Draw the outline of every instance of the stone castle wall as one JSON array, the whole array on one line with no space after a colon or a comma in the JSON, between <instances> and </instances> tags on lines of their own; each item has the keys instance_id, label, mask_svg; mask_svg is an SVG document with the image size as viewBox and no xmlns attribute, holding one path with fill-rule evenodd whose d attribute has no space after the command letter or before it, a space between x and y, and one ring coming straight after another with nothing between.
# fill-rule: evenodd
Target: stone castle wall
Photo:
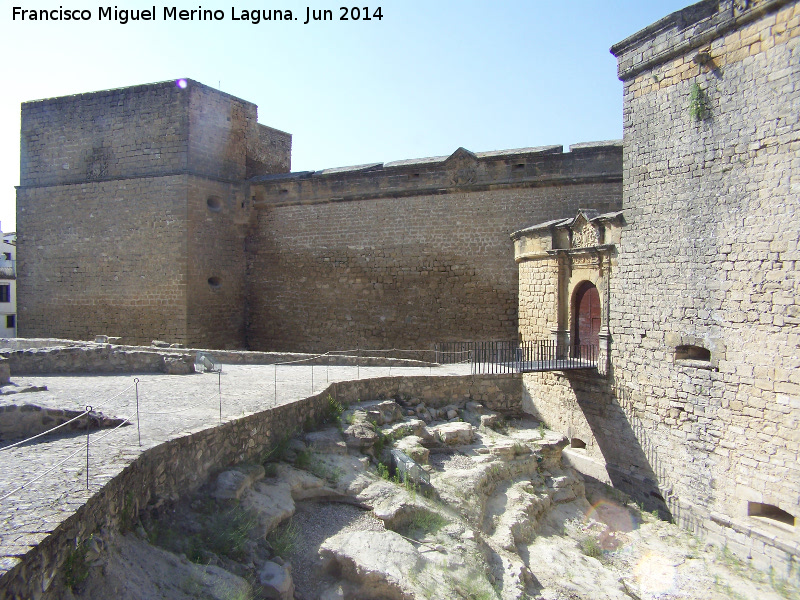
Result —
<instances>
[{"instance_id":1,"label":"stone castle wall","mask_svg":"<svg viewBox=\"0 0 800 600\"><path fill-rule=\"evenodd\" d=\"M257 106L189 80L185 90L170 82L26 103L22 107L21 184L17 192L19 335L93 339L98 333L122 337L126 342L140 344L159 339L224 348L241 348L244 343L244 239L253 206L242 183L245 177L290 169L291 136L257 124ZM215 276L221 285L208 283Z\"/></svg>"},{"instance_id":2,"label":"stone castle wall","mask_svg":"<svg viewBox=\"0 0 800 600\"><path fill-rule=\"evenodd\" d=\"M258 228L253 241L247 278L255 291L251 297L248 343L252 349L323 351L339 348L431 348L436 341L517 339L518 276L509 234L523 224L574 214L580 206L612 211L619 208L620 183L617 170L621 156L620 143L605 143L561 153L559 148L473 155L464 151L426 162L370 165L367 170L273 177L252 183L259 210Z\"/></svg>"},{"instance_id":3,"label":"stone castle wall","mask_svg":"<svg viewBox=\"0 0 800 600\"><path fill-rule=\"evenodd\" d=\"M718 10L689 24L665 24L661 32L627 40L616 47L624 89L625 178L624 211L629 224L621 243L611 323L616 385L628 389L649 427L661 461L671 466L670 483L677 502L692 506L723 539L738 553L782 568L800 555L800 536L796 522L800 515L800 411L800 366L796 353L800 315L797 290L800 226L793 216L798 190L797 173L800 123L800 3L761 0L742 10L732 2L720 2ZM747 515L750 501L776 506L795 517L794 527ZM700 345L711 353L707 364L682 360L678 346ZM691 112L699 89L706 114L700 120ZM626 60L642 52L645 58L630 71ZM657 54L662 43L679 52L675 56ZM763 537L773 537L788 546L763 545ZM735 521L736 527L713 526Z\"/></svg>"},{"instance_id":4,"label":"stone castle wall","mask_svg":"<svg viewBox=\"0 0 800 600\"><path fill-rule=\"evenodd\" d=\"M43 187L21 187L17 193L18 260L17 268L19 335L25 337L59 337L75 339L93 339L98 334L121 336L136 343L146 343L159 336L180 341L186 339L187 222L185 190L187 175L174 175Z\"/></svg>"},{"instance_id":5,"label":"stone castle wall","mask_svg":"<svg viewBox=\"0 0 800 600\"><path fill-rule=\"evenodd\" d=\"M476 339L514 339L517 335L517 275L508 234L519 226L552 215L563 216L583 207L613 210L621 203L621 143L574 144L566 154L557 146L474 154L461 148L450 156L290 174L291 136L257 123L257 106L188 79L185 89L169 82L27 103L22 108L22 185L18 188L19 330L20 336L92 339L97 335L119 336L124 344L144 344L154 339L207 348L312 351L355 348L430 348L437 341Z\"/></svg>"},{"instance_id":6,"label":"stone castle wall","mask_svg":"<svg viewBox=\"0 0 800 600\"><path fill-rule=\"evenodd\" d=\"M611 372L608 379L529 374L525 376L526 400L535 412L587 442L585 455L607 465L610 479L656 505L758 567L786 576L800 556L800 460L800 395L797 274L799 227L794 215L797 202L798 138L800 3L764 0L747 4L705 1L671 15L614 47L624 85L624 216L627 223L618 246L618 263L610 279ZM765 505L784 511L780 520L762 512Z\"/></svg>"}]
</instances>

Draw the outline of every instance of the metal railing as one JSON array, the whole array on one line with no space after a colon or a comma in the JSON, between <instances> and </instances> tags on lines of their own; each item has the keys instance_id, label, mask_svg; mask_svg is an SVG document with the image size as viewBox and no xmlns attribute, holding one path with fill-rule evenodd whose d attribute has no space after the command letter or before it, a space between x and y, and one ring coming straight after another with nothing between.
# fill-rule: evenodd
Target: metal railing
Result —
<instances>
[{"instance_id":1,"label":"metal railing","mask_svg":"<svg viewBox=\"0 0 800 600\"><path fill-rule=\"evenodd\" d=\"M530 372L596 368L598 359L598 346L589 344L574 345L569 347L551 340L545 341L531 341L520 343L518 358L519 372Z\"/></svg>"},{"instance_id":2,"label":"metal railing","mask_svg":"<svg viewBox=\"0 0 800 600\"><path fill-rule=\"evenodd\" d=\"M472 366L472 374L495 374L596 368L598 359L598 346L589 344L568 346L551 340L537 340L521 342L501 340L496 341L444 342L435 344L436 361L440 364L451 364L468 359Z\"/></svg>"}]
</instances>

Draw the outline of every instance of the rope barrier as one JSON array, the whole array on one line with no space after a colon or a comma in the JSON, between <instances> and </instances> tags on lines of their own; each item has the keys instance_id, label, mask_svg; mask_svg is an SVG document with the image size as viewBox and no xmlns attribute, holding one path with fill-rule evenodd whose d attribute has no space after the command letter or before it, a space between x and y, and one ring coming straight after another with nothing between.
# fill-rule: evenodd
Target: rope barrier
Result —
<instances>
[{"instance_id":1,"label":"rope barrier","mask_svg":"<svg viewBox=\"0 0 800 600\"><path fill-rule=\"evenodd\" d=\"M33 483L34 483L46 475L52 472L71 458L84 451L85 448L82 444L81 447L46 471L38 475L12 491L0 497L0 501L2 501ZM127 423L132 422L126 418L118 425L102 436L90 442L88 445L95 444L101 441L106 437Z\"/></svg>"},{"instance_id":2,"label":"rope barrier","mask_svg":"<svg viewBox=\"0 0 800 600\"><path fill-rule=\"evenodd\" d=\"M87 438L87 442L51 467L40 473L16 488L0 497L1 502L28 487L54 471L71 459L82 452L87 452L87 462L89 455L88 450L93 445L97 445L120 428L125 425L133 422L131 418L124 418L123 421L102 435L92 440ZM386 349L366 350L362 349L348 350L335 350L301 359L271 363L262 366L297 365L322 358L357 352L359 361L355 366L360 367L360 360L362 353L387 353L391 352L404 353L437 352L430 349L419 350L392 348ZM203 406L211 398L219 396L220 400L220 421L222 408L221 403L222 399L221 380L219 380L215 390L192 406L166 411L142 412L137 414L146 415L165 415L182 413ZM31 441L49 434L93 412L88 407L84 412L61 424L46 431L2 448L0 450L4 450L20 446ZM134 378L134 383L104 401L105 405L137 386L137 403L138 401L138 378ZM469 351L452 351L447 355L469 354ZM451 365L467 364L471 361L467 359L462 361L449 363ZM275 375L276 395L277 397L277 371ZM87 420L87 433L90 424ZM87 468L87 487L88 485L88 466ZM388 365L391 373L392 365Z\"/></svg>"},{"instance_id":3,"label":"rope barrier","mask_svg":"<svg viewBox=\"0 0 800 600\"><path fill-rule=\"evenodd\" d=\"M0 451L5 450L22 445L40 437L47 435L71 423L89 413L91 411L84 411L84 412L63 423L43 432L28 438L0 448ZM107 402L115 399L127 391L133 388L135 384L132 384L107 400Z\"/></svg>"},{"instance_id":4,"label":"rope barrier","mask_svg":"<svg viewBox=\"0 0 800 600\"><path fill-rule=\"evenodd\" d=\"M73 422L78 419L85 415L89 414L90 411L84 411L84 412L65 422L44 432L18 442L9 445L4 447L0 448L0 451L9 449L26 443L50 433Z\"/></svg>"}]
</instances>

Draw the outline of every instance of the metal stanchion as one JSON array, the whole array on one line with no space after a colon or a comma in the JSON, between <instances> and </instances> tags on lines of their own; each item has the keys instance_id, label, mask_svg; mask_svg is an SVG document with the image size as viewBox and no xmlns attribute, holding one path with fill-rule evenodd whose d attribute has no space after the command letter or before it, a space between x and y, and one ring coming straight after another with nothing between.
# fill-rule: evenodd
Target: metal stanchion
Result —
<instances>
[{"instance_id":1,"label":"metal stanchion","mask_svg":"<svg viewBox=\"0 0 800 600\"><path fill-rule=\"evenodd\" d=\"M89 489L89 435L91 419L90 414L92 410L92 406L86 406L85 409L87 411L86 442L86 486L87 492Z\"/></svg>"},{"instance_id":2,"label":"metal stanchion","mask_svg":"<svg viewBox=\"0 0 800 600\"><path fill-rule=\"evenodd\" d=\"M140 420L139 399L139 395L138 388L139 378L134 378L135 389L136 399L137 423L138 441L140 448L141 446L141 437Z\"/></svg>"}]
</instances>

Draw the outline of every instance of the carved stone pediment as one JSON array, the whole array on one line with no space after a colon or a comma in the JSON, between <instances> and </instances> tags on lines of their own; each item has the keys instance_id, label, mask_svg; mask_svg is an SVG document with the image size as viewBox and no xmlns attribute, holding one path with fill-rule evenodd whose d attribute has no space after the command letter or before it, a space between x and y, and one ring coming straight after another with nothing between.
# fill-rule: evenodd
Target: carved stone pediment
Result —
<instances>
[{"instance_id":1,"label":"carved stone pediment","mask_svg":"<svg viewBox=\"0 0 800 600\"><path fill-rule=\"evenodd\" d=\"M459 186L471 184L476 181L477 175L478 160L475 154L463 148L459 148L447 159L446 163L450 178L451 184Z\"/></svg>"},{"instance_id":2,"label":"carved stone pediment","mask_svg":"<svg viewBox=\"0 0 800 600\"><path fill-rule=\"evenodd\" d=\"M583 214L580 212L570 228L572 232L572 248L585 248L598 246L602 244L602 235L597 225L587 220Z\"/></svg>"}]
</instances>

